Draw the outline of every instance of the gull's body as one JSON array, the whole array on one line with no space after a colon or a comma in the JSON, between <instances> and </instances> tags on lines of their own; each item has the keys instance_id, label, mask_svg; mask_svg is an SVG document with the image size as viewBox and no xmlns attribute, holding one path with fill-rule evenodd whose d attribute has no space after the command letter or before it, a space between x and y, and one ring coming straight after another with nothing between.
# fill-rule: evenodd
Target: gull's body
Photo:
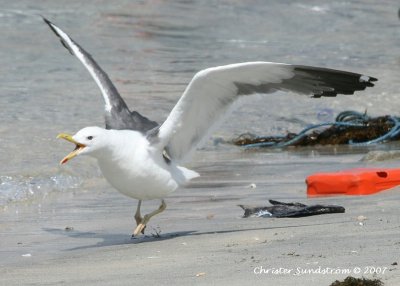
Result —
<instances>
[{"instance_id":1,"label":"gull's body","mask_svg":"<svg viewBox=\"0 0 400 286\"><path fill-rule=\"evenodd\" d=\"M106 129L95 127L86 127L73 136L63 134L59 136L76 144L77 148L63 159L62 164L77 155L86 154L97 158L101 171L109 183L120 192L139 201L135 217L137 224L134 235L141 233L151 217L163 211L166 206L163 198L199 174L181 166L188 159L190 154L207 136L216 125L240 98L244 99L251 94L269 94L279 90L320 97L341 94L350 94L374 85L375 78L355 73L316 67L266 62L251 62L234 64L210 68L200 71L194 76L181 97L163 124L159 125L135 111L131 112L104 71L97 64L92 57L59 28L45 19L46 22L61 40L64 46L81 61L88 70L101 90L105 103ZM142 200L157 199L163 200L160 208L142 218L140 214L140 207Z\"/></svg>"},{"instance_id":2,"label":"gull's body","mask_svg":"<svg viewBox=\"0 0 400 286\"><path fill-rule=\"evenodd\" d=\"M109 183L120 192L127 196L140 200L162 199L182 185L186 183L191 179L199 175L195 172L176 165L172 160L168 164L162 155L163 150L152 145L140 132L128 130L106 130L101 128L92 127L84 129L84 133L95 134L99 139L100 135L106 144L106 147L102 148L100 152L92 154L97 160L102 173Z\"/></svg>"}]
</instances>

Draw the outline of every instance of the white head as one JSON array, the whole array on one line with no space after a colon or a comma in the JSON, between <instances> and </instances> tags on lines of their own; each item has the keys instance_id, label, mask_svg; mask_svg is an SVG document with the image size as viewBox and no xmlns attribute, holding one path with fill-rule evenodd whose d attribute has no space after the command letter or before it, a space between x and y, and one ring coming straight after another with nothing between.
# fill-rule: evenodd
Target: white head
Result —
<instances>
[{"instance_id":1,"label":"white head","mask_svg":"<svg viewBox=\"0 0 400 286\"><path fill-rule=\"evenodd\" d=\"M72 136L68 134L64 133L59 134L56 138L61 138L73 143L76 145L75 149L70 153L62 159L60 163L63 164L78 155L85 154L96 156L96 153L107 147L109 140L108 130L98 127L85 127Z\"/></svg>"}]
</instances>

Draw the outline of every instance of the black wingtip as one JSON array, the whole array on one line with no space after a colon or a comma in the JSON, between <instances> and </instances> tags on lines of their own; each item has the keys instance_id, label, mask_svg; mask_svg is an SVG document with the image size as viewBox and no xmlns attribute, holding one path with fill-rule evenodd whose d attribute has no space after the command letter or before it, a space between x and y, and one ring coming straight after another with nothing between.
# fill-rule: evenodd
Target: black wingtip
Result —
<instances>
[{"instance_id":1,"label":"black wingtip","mask_svg":"<svg viewBox=\"0 0 400 286\"><path fill-rule=\"evenodd\" d=\"M378 81L378 79L377 78L369 76L363 75L361 75L359 79L359 81L365 85L365 87L372 87L376 85L373 83Z\"/></svg>"},{"instance_id":2,"label":"black wingtip","mask_svg":"<svg viewBox=\"0 0 400 286\"><path fill-rule=\"evenodd\" d=\"M55 30L53 26L54 24L46 18L43 16L41 16L43 20L50 28L58 37L59 35L56 30Z\"/></svg>"},{"instance_id":3,"label":"black wingtip","mask_svg":"<svg viewBox=\"0 0 400 286\"><path fill-rule=\"evenodd\" d=\"M59 37L61 44L68 50L71 55L74 55L74 53L73 51L63 39L56 29L54 28L56 27L53 23L43 16L41 16L43 20L57 36L58 37Z\"/></svg>"},{"instance_id":4,"label":"black wingtip","mask_svg":"<svg viewBox=\"0 0 400 286\"><path fill-rule=\"evenodd\" d=\"M364 90L369 87L373 87L375 84L373 83L379 80L377 78L361 74L338 70L322 68L305 66L296 66L294 69L298 76L307 80L307 78L318 79L319 82L316 86L313 97L334 97L340 94L351 95L356 91L360 91ZM318 87L330 87L334 90L326 90Z\"/></svg>"},{"instance_id":5,"label":"black wingtip","mask_svg":"<svg viewBox=\"0 0 400 286\"><path fill-rule=\"evenodd\" d=\"M42 18L44 22L50 26L51 26L52 23L46 18L44 16L40 15Z\"/></svg>"}]
</instances>

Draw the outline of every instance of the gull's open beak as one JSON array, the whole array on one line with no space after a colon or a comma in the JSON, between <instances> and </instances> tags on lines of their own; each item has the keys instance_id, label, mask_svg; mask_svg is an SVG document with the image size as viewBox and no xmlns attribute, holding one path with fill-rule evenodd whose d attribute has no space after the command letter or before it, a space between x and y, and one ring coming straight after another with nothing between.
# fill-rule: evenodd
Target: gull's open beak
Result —
<instances>
[{"instance_id":1,"label":"gull's open beak","mask_svg":"<svg viewBox=\"0 0 400 286\"><path fill-rule=\"evenodd\" d=\"M61 160L60 163L60 164L64 164L65 163L79 154L79 152L85 148L87 146L85 145L75 141L72 137L73 136L65 133L60 133L57 137L57 139L61 138L73 143L76 145L75 149Z\"/></svg>"}]
</instances>

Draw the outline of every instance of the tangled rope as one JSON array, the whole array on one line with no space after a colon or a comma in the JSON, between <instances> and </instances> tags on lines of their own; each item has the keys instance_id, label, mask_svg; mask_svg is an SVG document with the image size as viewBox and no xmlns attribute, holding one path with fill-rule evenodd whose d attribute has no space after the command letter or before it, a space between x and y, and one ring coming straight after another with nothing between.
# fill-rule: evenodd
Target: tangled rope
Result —
<instances>
[{"instance_id":1,"label":"tangled rope","mask_svg":"<svg viewBox=\"0 0 400 286\"><path fill-rule=\"evenodd\" d=\"M248 134L241 135L234 142L234 144L244 146L248 148L270 147L281 148L292 146L301 146L321 144L321 145L334 144L347 144L361 146L366 146L392 140L398 139L400 132L400 117L386 116L374 118L369 117L366 113L361 113L354 111L344 111L337 116L334 122L323 123L309 126L297 134L290 133L286 136L257 137L249 138ZM321 132L314 131L322 126L331 126ZM309 135L311 130L315 130Z\"/></svg>"}]
</instances>

